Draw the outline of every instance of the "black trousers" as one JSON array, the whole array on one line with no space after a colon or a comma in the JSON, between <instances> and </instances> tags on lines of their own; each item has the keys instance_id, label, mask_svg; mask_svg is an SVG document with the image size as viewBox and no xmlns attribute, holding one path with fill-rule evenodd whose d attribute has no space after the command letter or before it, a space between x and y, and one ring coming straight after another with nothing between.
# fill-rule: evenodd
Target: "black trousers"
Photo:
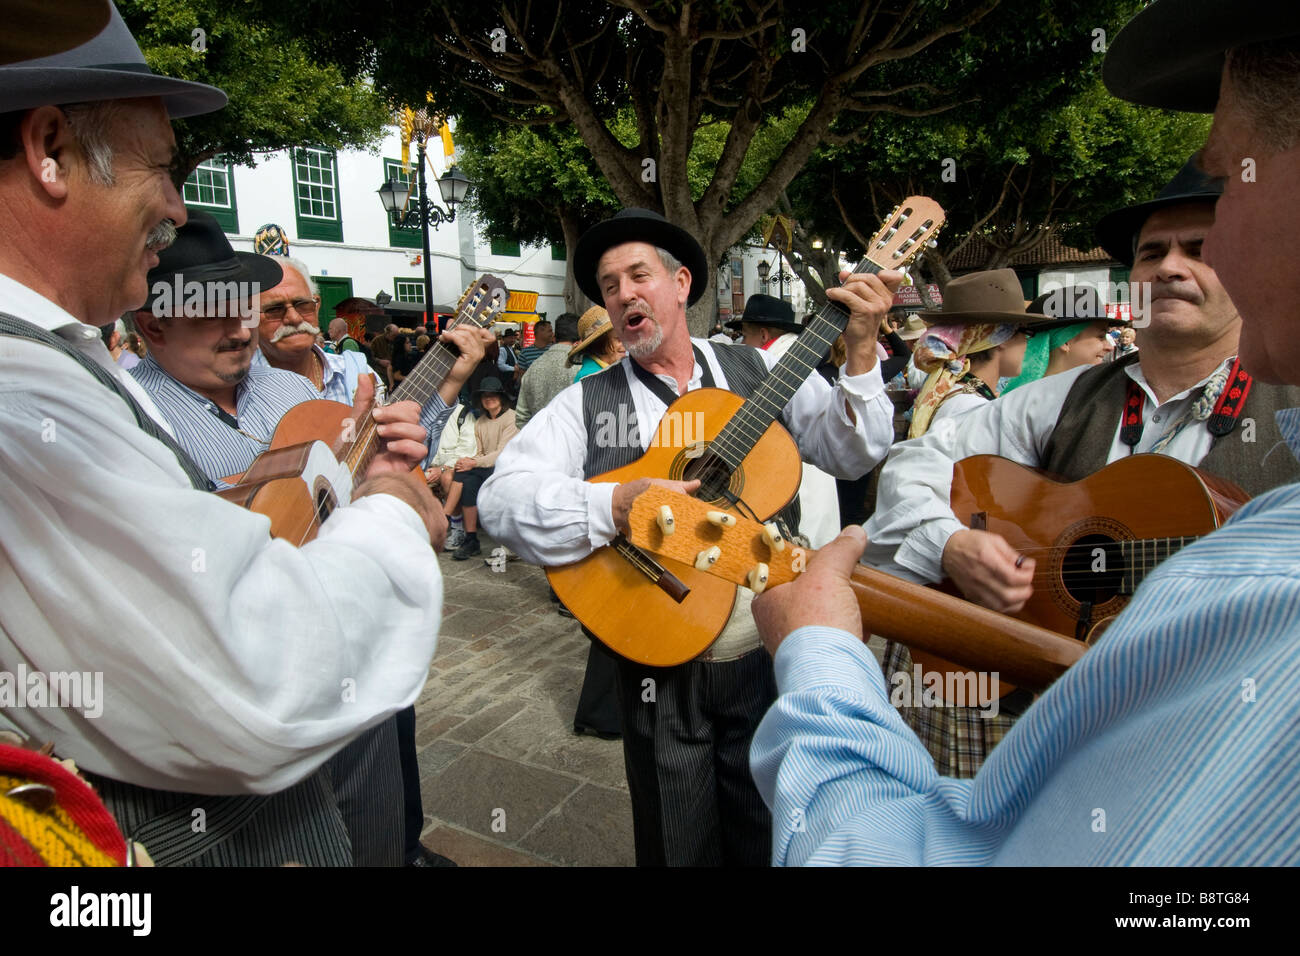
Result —
<instances>
[{"instance_id":1,"label":"black trousers","mask_svg":"<svg viewBox=\"0 0 1300 956\"><path fill-rule=\"evenodd\" d=\"M772 659L761 647L737 660L721 663L689 663L671 668L651 668L620 659L619 670L625 760L633 807L637 864L641 866L768 866L771 858L771 817L753 782L749 768L749 747L756 727L777 695Z\"/></svg>"},{"instance_id":2,"label":"black trousers","mask_svg":"<svg viewBox=\"0 0 1300 956\"><path fill-rule=\"evenodd\" d=\"M424 827L419 765L416 750L416 717L414 704L395 715L398 748L401 766L404 814L403 837L403 858L405 864L410 865L420 857L420 836Z\"/></svg>"},{"instance_id":3,"label":"black trousers","mask_svg":"<svg viewBox=\"0 0 1300 956\"><path fill-rule=\"evenodd\" d=\"M619 658L595 638L588 635L591 642L584 679L574 717L574 730L617 735L621 732L621 712L618 689L618 670Z\"/></svg>"}]
</instances>

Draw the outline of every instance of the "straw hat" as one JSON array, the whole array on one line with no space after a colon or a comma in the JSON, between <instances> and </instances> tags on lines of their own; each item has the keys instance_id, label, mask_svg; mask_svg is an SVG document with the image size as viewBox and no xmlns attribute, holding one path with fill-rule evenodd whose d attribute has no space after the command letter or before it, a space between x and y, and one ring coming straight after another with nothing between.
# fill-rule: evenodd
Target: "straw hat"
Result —
<instances>
[{"instance_id":1,"label":"straw hat","mask_svg":"<svg viewBox=\"0 0 1300 956\"><path fill-rule=\"evenodd\" d=\"M606 310L599 306L593 306L580 317L578 325L578 342L569 350L568 357L571 362L597 339L606 333L613 330L612 322Z\"/></svg>"}]
</instances>

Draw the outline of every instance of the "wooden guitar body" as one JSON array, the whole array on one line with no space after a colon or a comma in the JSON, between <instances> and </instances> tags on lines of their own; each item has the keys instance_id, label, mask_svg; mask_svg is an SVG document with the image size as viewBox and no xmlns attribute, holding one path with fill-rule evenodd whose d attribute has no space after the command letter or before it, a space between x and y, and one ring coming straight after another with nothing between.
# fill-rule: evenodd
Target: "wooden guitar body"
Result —
<instances>
[{"instance_id":1,"label":"wooden guitar body","mask_svg":"<svg viewBox=\"0 0 1300 956\"><path fill-rule=\"evenodd\" d=\"M583 625L620 656L652 666L674 666L698 656L718 637L731 614L735 600L734 584L673 559L662 559L662 564L691 590L680 604L612 547L605 546L578 563L547 569L547 576L558 597ZM743 404L743 399L722 389L705 388L686 393L669 407L658 427L650 448L637 461L593 478L592 482L627 482L646 477L690 481L696 474L703 452ZM778 423L771 424L730 477L725 487L763 521L784 508L796 495L803 471L794 440ZM740 513L730 501L703 488L700 496L718 510Z\"/></svg>"},{"instance_id":2,"label":"wooden guitar body","mask_svg":"<svg viewBox=\"0 0 1300 956\"><path fill-rule=\"evenodd\" d=\"M268 451L259 456L233 487L216 492L220 497L271 518L271 536L301 545L315 538L320 523L342 502L338 500L340 491L323 471L337 472L338 468L330 468L321 456L322 449L327 449L332 457L355 436L348 433L353 424L351 406L327 400L314 400L292 407L281 419L272 438ZM312 454L320 468L312 467Z\"/></svg>"},{"instance_id":3,"label":"wooden guitar body","mask_svg":"<svg viewBox=\"0 0 1300 956\"><path fill-rule=\"evenodd\" d=\"M1036 560L1033 595L1016 617L1090 645L1122 610L1145 574L1181 547L1217 528L1250 497L1236 486L1165 455L1143 454L1121 459L1074 483L1058 480L1042 472L994 455L973 456L955 464L950 502L955 516L969 527L1000 534L1014 549ZM926 670L955 670L946 661L913 651L913 661Z\"/></svg>"}]
</instances>

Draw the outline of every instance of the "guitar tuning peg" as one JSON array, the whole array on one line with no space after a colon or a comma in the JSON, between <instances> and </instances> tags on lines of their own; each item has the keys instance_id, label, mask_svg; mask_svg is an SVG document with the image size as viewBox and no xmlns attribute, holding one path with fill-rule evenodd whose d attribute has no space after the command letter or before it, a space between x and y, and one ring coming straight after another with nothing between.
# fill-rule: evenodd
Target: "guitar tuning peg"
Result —
<instances>
[{"instance_id":1,"label":"guitar tuning peg","mask_svg":"<svg viewBox=\"0 0 1300 956\"><path fill-rule=\"evenodd\" d=\"M748 588L756 595L760 594L764 591L769 579L769 565L760 562L751 570L748 576Z\"/></svg>"},{"instance_id":2,"label":"guitar tuning peg","mask_svg":"<svg viewBox=\"0 0 1300 956\"><path fill-rule=\"evenodd\" d=\"M783 550L784 546L784 540L778 526L775 522L768 522L763 525L762 539L767 546L774 552L779 552Z\"/></svg>"},{"instance_id":3,"label":"guitar tuning peg","mask_svg":"<svg viewBox=\"0 0 1300 956\"><path fill-rule=\"evenodd\" d=\"M673 534L675 530L675 520L670 507L665 505L660 507L656 522L664 535L667 536Z\"/></svg>"},{"instance_id":4,"label":"guitar tuning peg","mask_svg":"<svg viewBox=\"0 0 1300 956\"><path fill-rule=\"evenodd\" d=\"M706 571L710 568L718 561L721 556L721 549L717 546L713 546L705 550L699 552L696 557L694 565L697 570Z\"/></svg>"},{"instance_id":5,"label":"guitar tuning peg","mask_svg":"<svg viewBox=\"0 0 1300 956\"><path fill-rule=\"evenodd\" d=\"M735 516L725 512L719 511L708 511L706 517L709 523L719 527L727 528L732 527L736 524L736 520Z\"/></svg>"}]
</instances>

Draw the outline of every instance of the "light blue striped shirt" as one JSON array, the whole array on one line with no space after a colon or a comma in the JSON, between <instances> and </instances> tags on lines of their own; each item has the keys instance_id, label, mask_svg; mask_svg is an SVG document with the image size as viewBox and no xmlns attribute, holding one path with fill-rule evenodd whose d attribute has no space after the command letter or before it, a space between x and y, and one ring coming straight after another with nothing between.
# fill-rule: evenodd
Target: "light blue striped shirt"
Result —
<instances>
[{"instance_id":1,"label":"light blue striped shirt","mask_svg":"<svg viewBox=\"0 0 1300 956\"><path fill-rule=\"evenodd\" d=\"M774 864L1275 865L1300 863L1300 511L1300 484L1292 484L1252 500L1227 525L1166 561L1142 584L1130 605L1093 648L1030 708L992 753L974 780L938 777L929 755L893 709L880 667L864 644L841 630L805 626L785 638L774 660L781 695L759 726L751 750L751 768L774 819ZM1300 408L1276 416L1291 449L1300 451Z\"/></svg>"},{"instance_id":2,"label":"light blue striped shirt","mask_svg":"<svg viewBox=\"0 0 1300 956\"><path fill-rule=\"evenodd\" d=\"M212 480L244 473L257 455L266 450L277 425L285 413L299 403L321 398L309 380L294 373L255 364L251 366L247 377L235 387L237 428L225 422L216 412L216 404L173 378L150 355L129 371L149 394L173 428L177 441Z\"/></svg>"}]
</instances>

